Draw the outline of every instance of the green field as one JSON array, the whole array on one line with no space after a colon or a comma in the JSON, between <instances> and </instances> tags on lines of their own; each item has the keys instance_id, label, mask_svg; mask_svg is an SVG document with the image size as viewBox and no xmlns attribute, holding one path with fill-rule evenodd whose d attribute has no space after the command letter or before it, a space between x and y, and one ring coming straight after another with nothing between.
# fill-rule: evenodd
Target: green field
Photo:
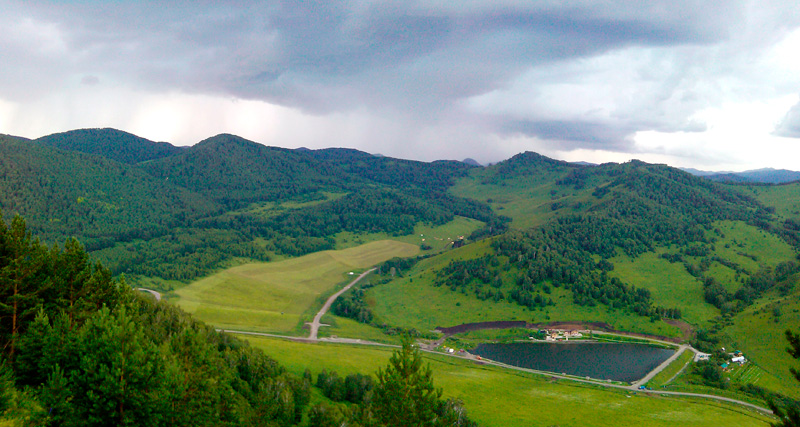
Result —
<instances>
[{"instance_id":1,"label":"green field","mask_svg":"<svg viewBox=\"0 0 800 427\"><path fill-rule=\"evenodd\" d=\"M179 306L199 319L221 328L228 329L267 332L299 332L301 322L307 320L303 315L313 317L313 313L322 303L317 301L321 296L331 292L336 285L345 283L353 278L349 273L368 268L396 256L412 256L419 252L418 246L396 241L382 240L339 251L326 251L277 262L247 264L227 269L177 290L172 298Z\"/></svg>"},{"instance_id":2,"label":"green field","mask_svg":"<svg viewBox=\"0 0 800 427\"><path fill-rule=\"evenodd\" d=\"M738 407L701 399L681 399L639 394L558 380L552 380L547 377L475 363L447 356L425 353L424 358L433 370L435 384L443 389L444 396L463 399L469 416L483 426L491 427L512 426L605 426L614 427L637 426L717 426L724 425L747 426L767 426L770 420L764 416ZM377 369L386 367L392 348L360 346L348 346L328 343L304 344L275 339L246 337L254 346L262 349L292 372L300 374L309 366L314 377L323 369L336 371L341 375L352 373L374 374Z\"/></svg>"},{"instance_id":3,"label":"green field","mask_svg":"<svg viewBox=\"0 0 800 427\"><path fill-rule=\"evenodd\" d=\"M683 265L679 263L671 263L661 257L656 253L648 252L634 259L624 256L618 256L611 260L614 265L614 270L610 274L629 284L650 290L653 303L665 307L676 307L680 309L682 314L682 319L690 323L697 325L719 314L719 310L704 301L702 284L699 280L687 273Z\"/></svg>"},{"instance_id":4,"label":"green field","mask_svg":"<svg viewBox=\"0 0 800 427\"><path fill-rule=\"evenodd\" d=\"M748 193L752 195L764 205L774 207L777 214L785 218L800 218L800 199L797 194L800 194L800 183L796 182L790 184L766 186L750 186L742 187Z\"/></svg>"},{"instance_id":5,"label":"green field","mask_svg":"<svg viewBox=\"0 0 800 427\"><path fill-rule=\"evenodd\" d=\"M511 179L505 179L497 183L489 183L485 181L489 172L484 169L475 169L469 177L460 179L448 191L456 196L471 198L486 202L500 215L504 215L512 218L514 228L525 229L544 224L550 219L563 213L570 212L574 209L583 210L597 199L591 196L592 189L576 190L555 185L555 181L563 175L565 171L542 174L533 174L515 177ZM552 209L553 204L558 202L562 203L563 207L556 209Z\"/></svg>"},{"instance_id":6,"label":"green field","mask_svg":"<svg viewBox=\"0 0 800 427\"><path fill-rule=\"evenodd\" d=\"M615 268L611 274L632 285L650 290L653 302L664 307L676 307L680 309L684 320L696 326L701 326L706 322L719 315L719 310L704 301L702 281L689 274L682 263L672 263L658 256L666 252L673 253L678 251L673 248L660 248L655 252L648 252L633 259L622 254L611 259ZM717 239L710 247L709 257L717 256L740 266L749 274L755 273L761 266L774 266L780 262L793 259L795 254L792 248L782 240L755 227L740 222L720 221L714 225L719 232L710 233ZM736 277L736 272L728 266L713 262L704 275L708 277L713 277L731 293L735 293L741 285ZM694 264L701 262L699 257L684 256L686 260Z\"/></svg>"}]
</instances>

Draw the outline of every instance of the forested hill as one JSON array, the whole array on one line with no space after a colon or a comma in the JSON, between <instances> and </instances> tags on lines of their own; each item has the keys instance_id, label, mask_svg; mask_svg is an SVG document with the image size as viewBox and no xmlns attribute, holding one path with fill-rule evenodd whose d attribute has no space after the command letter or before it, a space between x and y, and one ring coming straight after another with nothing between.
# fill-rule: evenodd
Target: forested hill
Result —
<instances>
[{"instance_id":1,"label":"forested hill","mask_svg":"<svg viewBox=\"0 0 800 427\"><path fill-rule=\"evenodd\" d=\"M105 127L104 129L83 129L53 134L34 140L39 143L64 150L80 152L99 155L122 163L133 164L170 156L182 152L184 148L174 146L165 142L154 142L129 133Z\"/></svg>"},{"instance_id":2,"label":"forested hill","mask_svg":"<svg viewBox=\"0 0 800 427\"><path fill-rule=\"evenodd\" d=\"M468 185L462 184L462 194L493 194L501 200L492 202L494 208L513 216L512 227L519 229L493 239L491 251L478 260L453 261L437 273L437 283L464 292L471 292L480 298L507 298L530 308L547 305L550 285L570 289L575 304L583 306L605 305L610 309L620 308L656 319L663 317L681 317L679 308L658 306L650 300L650 292L610 276L608 272L614 269L611 259L620 255L632 259L660 248L678 248L678 253L669 259L680 262L684 253L706 256L722 233L717 228L720 221L737 221L777 234L796 247L800 247L799 235L793 224L777 221L771 210L735 187L721 185L664 165L653 165L638 161L594 166L567 165L529 152L477 173ZM731 292L713 300L719 309L737 311L769 288L745 281L739 294L748 296L747 302L736 302ZM704 273L715 263L744 272L735 262L710 256L699 266L685 262L690 274L702 280L709 293L717 292L715 281ZM521 226L529 216L540 216L539 225L532 227Z\"/></svg>"},{"instance_id":3,"label":"forested hill","mask_svg":"<svg viewBox=\"0 0 800 427\"><path fill-rule=\"evenodd\" d=\"M172 228L219 211L219 206L203 196L156 178L134 167L98 156L72 151L64 151L33 142L0 136L0 208L7 219L16 214L26 217L31 228L45 241L54 242L69 236L79 236L89 249L97 249L133 239L146 239L163 234Z\"/></svg>"},{"instance_id":4,"label":"forested hill","mask_svg":"<svg viewBox=\"0 0 800 427\"><path fill-rule=\"evenodd\" d=\"M348 177L339 171L299 151L266 146L232 135L222 134L202 141L180 154L144 164L142 168L153 176L208 196L231 209L239 208L254 202L292 199L305 195L314 195L321 191L341 191L348 186Z\"/></svg>"},{"instance_id":5,"label":"forested hill","mask_svg":"<svg viewBox=\"0 0 800 427\"><path fill-rule=\"evenodd\" d=\"M345 172L373 182L405 188L413 188L425 190L445 191L454 184L454 179L466 176L473 166L461 162L451 161L437 161L430 163L376 156L353 149L333 148L309 151L307 153L332 168L338 168Z\"/></svg>"},{"instance_id":6,"label":"forested hill","mask_svg":"<svg viewBox=\"0 0 800 427\"><path fill-rule=\"evenodd\" d=\"M373 156L353 150L292 150L269 147L231 135L218 135L164 157L138 162L152 155L153 143L123 132L105 129L74 131L30 141L9 137L0 139L0 186L6 190L0 204L7 220L17 214L25 216L36 235L50 243L70 237L78 238L115 273L187 280L209 272L232 259L267 260L276 255L297 255L334 248L334 236L339 232L413 234L416 224L442 225L460 215L484 222L496 222L497 217L486 204L453 196L445 192L456 178L465 176L471 167L455 162L427 163ZM124 162L114 160L116 143L125 148ZM42 141L56 141L61 148L52 147Z\"/></svg>"},{"instance_id":7,"label":"forested hill","mask_svg":"<svg viewBox=\"0 0 800 427\"><path fill-rule=\"evenodd\" d=\"M31 141L8 137L0 137L0 184L5 190L0 205L7 219L18 213L26 217L33 231L48 243L75 236L116 273L188 280L209 272L234 258L266 260L276 255L298 255L336 247L335 236L340 232L410 235L418 224L442 225L460 216L482 221L486 226L470 236L475 239L504 232L508 216L514 219L513 226L522 230L547 224L590 224L596 219L604 222L595 226L647 232L662 230L654 238L667 240L723 218L770 223L761 205L732 188L700 179L670 167L636 162L591 166L572 164L528 152L486 168L453 161L421 162L377 156L351 149L296 150L268 147L227 133L211 137L189 148L159 151L160 144L110 129L71 131ZM653 247L646 237L614 243L624 247Z\"/></svg>"}]
</instances>

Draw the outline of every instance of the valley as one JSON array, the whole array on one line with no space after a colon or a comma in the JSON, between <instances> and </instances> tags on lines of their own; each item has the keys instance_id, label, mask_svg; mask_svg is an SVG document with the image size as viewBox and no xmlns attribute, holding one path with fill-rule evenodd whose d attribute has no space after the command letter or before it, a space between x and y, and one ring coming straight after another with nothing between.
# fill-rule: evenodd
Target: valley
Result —
<instances>
[{"instance_id":1,"label":"valley","mask_svg":"<svg viewBox=\"0 0 800 427\"><path fill-rule=\"evenodd\" d=\"M800 263L800 184L766 185L720 184L669 167L638 162L584 166L525 152L492 166L482 167L451 161L426 163L375 156L347 149L291 150L268 147L231 135L217 135L186 149L176 149L108 129L46 137L38 142L0 136L0 149L15 161L2 163L0 208L6 224L17 214L25 217L32 233L48 245L77 237L93 262L98 261L127 286L151 289L163 295L164 306L176 306L211 328L301 338L327 299L362 273L375 269L337 298L320 320L319 341L304 343L250 334L238 335L298 377L328 369L343 375L374 373L406 336L421 344L439 343L423 355L446 397L460 398L479 425L578 425L589 416L600 425L767 425L772 417L734 404L667 393L709 394L765 407L775 398L787 403L800 398L784 331L800 329ZM620 389L497 366L491 361L449 357L443 348L470 351L480 344L525 342L548 325L598 325L632 340L635 335L669 340L711 355L711 362L692 363L683 353L647 382L654 392ZM435 330L473 322L519 321L538 327L467 331L445 336ZM746 365L727 367L732 349L744 352ZM384 346L349 345L324 341L334 338L377 343ZM124 157L109 155L117 142L128 148ZM314 390L312 402L339 405ZM31 299L28 315L32 322L37 302Z\"/></svg>"}]
</instances>

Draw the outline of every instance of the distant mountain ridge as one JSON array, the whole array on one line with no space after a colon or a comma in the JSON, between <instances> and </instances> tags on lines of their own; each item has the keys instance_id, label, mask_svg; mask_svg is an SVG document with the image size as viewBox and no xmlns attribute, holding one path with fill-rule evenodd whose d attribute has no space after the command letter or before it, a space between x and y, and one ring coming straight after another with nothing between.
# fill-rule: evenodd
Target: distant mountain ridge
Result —
<instances>
[{"instance_id":1,"label":"distant mountain ridge","mask_svg":"<svg viewBox=\"0 0 800 427\"><path fill-rule=\"evenodd\" d=\"M691 168L679 168L695 176L700 176L717 182L740 183L762 183L781 184L800 180L800 172L783 169L765 168L740 172L729 172L731 171L718 172L704 171Z\"/></svg>"}]
</instances>

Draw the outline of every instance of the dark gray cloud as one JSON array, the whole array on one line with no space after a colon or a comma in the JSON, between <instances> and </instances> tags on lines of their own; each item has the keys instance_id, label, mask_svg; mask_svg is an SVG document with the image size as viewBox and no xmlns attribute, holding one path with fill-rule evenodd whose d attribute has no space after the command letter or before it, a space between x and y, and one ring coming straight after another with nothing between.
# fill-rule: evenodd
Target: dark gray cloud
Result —
<instances>
[{"instance_id":1,"label":"dark gray cloud","mask_svg":"<svg viewBox=\"0 0 800 427\"><path fill-rule=\"evenodd\" d=\"M4 2L0 25L7 29L0 37L0 52L15 65L0 71L0 100L19 103L50 96L67 86L122 87L154 93L171 92L260 101L296 109L313 116L360 115L374 127L363 135L380 134L380 125L388 131L409 130L370 151L409 156L401 147L415 147L414 157L432 156L448 150L424 151L436 140L481 149L487 157L511 154L494 147L494 138L514 135L549 141L556 151L581 149L637 152L636 132L704 132L707 126L697 116L717 106L749 98L738 92L763 93L768 82L756 79L764 70L751 66L764 51L800 26L798 4L791 0L711 2L701 0L630 2L584 1L561 2L497 1L444 2L368 1L107 2L94 0L75 2ZM779 135L797 135L797 106L774 132ZM796 86L796 79L786 77L772 88ZM450 141L455 133L461 143ZM367 141L353 142L363 148Z\"/></svg>"},{"instance_id":2,"label":"dark gray cloud","mask_svg":"<svg viewBox=\"0 0 800 427\"><path fill-rule=\"evenodd\" d=\"M558 141L565 150L582 147L590 147L617 150L629 150L630 142L625 140L632 130L594 122L566 121L509 121L504 126L504 130L511 133L520 133L542 139Z\"/></svg>"}]
</instances>

